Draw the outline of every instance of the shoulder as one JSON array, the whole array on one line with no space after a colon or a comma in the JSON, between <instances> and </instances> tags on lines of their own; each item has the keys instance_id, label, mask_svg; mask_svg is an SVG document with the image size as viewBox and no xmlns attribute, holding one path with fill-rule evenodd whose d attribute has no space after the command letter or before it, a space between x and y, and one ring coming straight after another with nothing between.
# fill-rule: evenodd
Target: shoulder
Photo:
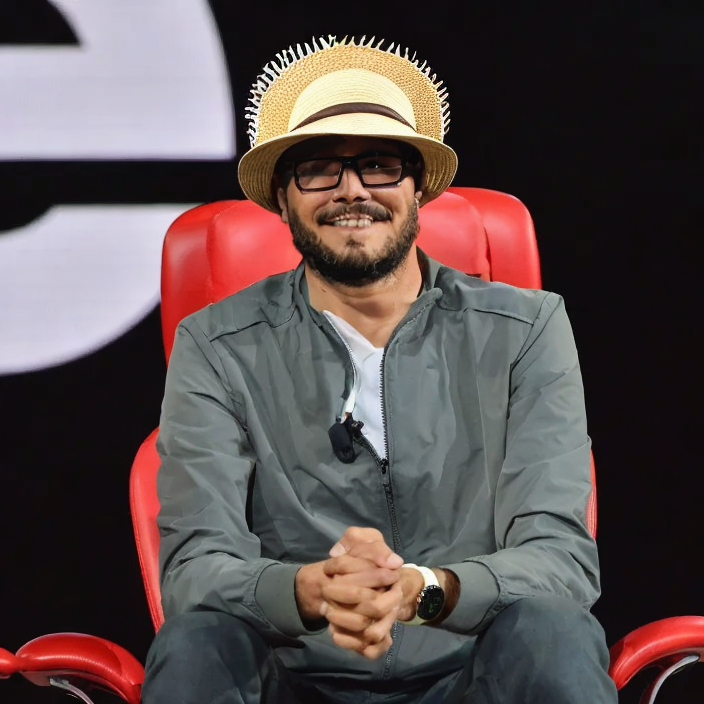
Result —
<instances>
[{"instance_id":1,"label":"shoulder","mask_svg":"<svg viewBox=\"0 0 704 704\"><path fill-rule=\"evenodd\" d=\"M452 310L469 310L483 314L507 317L532 325L539 317L550 316L555 309L563 305L561 297L557 294L542 290L521 288L498 282L488 282L468 275L446 266L439 266L434 285L442 291L442 296L438 303L440 307Z\"/></svg>"},{"instance_id":2,"label":"shoulder","mask_svg":"<svg viewBox=\"0 0 704 704\"><path fill-rule=\"evenodd\" d=\"M220 336L239 332L258 324L264 324L270 327L277 327L290 320L293 315L295 307L293 291L295 283L295 270L279 274L273 275L257 282L240 291L217 302L209 305L182 319L180 326L188 329L192 334L203 335L211 341Z\"/></svg>"}]
</instances>

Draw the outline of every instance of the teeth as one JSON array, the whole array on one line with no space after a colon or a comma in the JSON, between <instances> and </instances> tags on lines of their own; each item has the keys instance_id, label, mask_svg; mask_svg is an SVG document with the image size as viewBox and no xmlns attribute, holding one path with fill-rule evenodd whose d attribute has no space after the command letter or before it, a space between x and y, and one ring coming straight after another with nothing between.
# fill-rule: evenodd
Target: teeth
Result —
<instances>
[{"instance_id":1,"label":"teeth","mask_svg":"<svg viewBox=\"0 0 704 704\"><path fill-rule=\"evenodd\" d=\"M371 218L351 219L343 219L341 218L333 220L330 224L337 227L365 227L370 225L374 222Z\"/></svg>"}]
</instances>

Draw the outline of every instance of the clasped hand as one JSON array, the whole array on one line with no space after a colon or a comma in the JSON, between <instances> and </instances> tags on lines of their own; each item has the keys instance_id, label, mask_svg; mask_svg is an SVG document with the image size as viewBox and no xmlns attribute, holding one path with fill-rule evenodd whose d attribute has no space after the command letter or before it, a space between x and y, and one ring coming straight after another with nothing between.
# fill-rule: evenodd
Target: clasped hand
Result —
<instances>
[{"instance_id":1,"label":"clasped hand","mask_svg":"<svg viewBox=\"0 0 704 704\"><path fill-rule=\"evenodd\" d=\"M416 597L423 585L423 578L417 570L402 568L403 559L389 548L378 530L371 528L350 527L331 549L329 559L301 567L296 578L296 596L302 618L312 620L323 616L327 619L333 642L337 645L357 652L370 659L377 658L387 651L392 643L391 630L395 620L411 620L415 614Z\"/></svg>"}]
</instances>

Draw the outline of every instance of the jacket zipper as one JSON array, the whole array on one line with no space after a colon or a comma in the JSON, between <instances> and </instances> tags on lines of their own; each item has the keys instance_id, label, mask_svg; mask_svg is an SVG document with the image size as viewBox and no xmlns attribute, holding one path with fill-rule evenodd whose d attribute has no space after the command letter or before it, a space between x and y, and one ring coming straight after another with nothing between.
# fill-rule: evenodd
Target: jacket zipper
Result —
<instances>
[{"instance_id":1,"label":"jacket zipper","mask_svg":"<svg viewBox=\"0 0 704 704\"><path fill-rule=\"evenodd\" d=\"M380 373L379 392L384 444L384 458L380 457L373 445L360 433L353 439L368 450L379 467L382 475L382 484L384 489L392 530L393 551L399 554L401 547L400 533L398 527L393 494L391 483L387 426L387 418L384 387L384 363L388 347L384 350L380 366ZM399 625L395 620L391 630L392 644L386 655L382 679L389 679ZM352 354L348 347L348 353Z\"/></svg>"},{"instance_id":2,"label":"jacket zipper","mask_svg":"<svg viewBox=\"0 0 704 704\"><path fill-rule=\"evenodd\" d=\"M381 458L373 446L359 431L353 439L368 450L379 467L382 475L382 479L392 530L393 551L398 554L401 548L400 533L398 527L391 483L387 426L387 418L384 387L384 364L388 347L388 343L384 350L380 366L380 377L379 388L385 457ZM343 405L340 417L343 422L345 418L345 413L352 413L357 393L357 386L359 377L356 364L350 347L347 341L330 319L328 321L345 348L352 366L353 374L353 382L351 391ZM394 621L391 631L392 643L386 655L382 679L389 679L398 627L398 622Z\"/></svg>"},{"instance_id":3,"label":"jacket zipper","mask_svg":"<svg viewBox=\"0 0 704 704\"><path fill-rule=\"evenodd\" d=\"M386 495L387 505L391 520L393 548L395 553L400 554L401 545L400 534L398 527L391 483L387 426L387 419L384 380L384 363L388 348L388 344L383 351L380 367L380 378L379 387L385 458L384 459L385 465L381 467L383 477L382 481ZM391 631L392 644L387 652L382 679L389 679L399 626L398 621L394 620Z\"/></svg>"},{"instance_id":4,"label":"jacket zipper","mask_svg":"<svg viewBox=\"0 0 704 704\"><path fill-rule=\"evenodd\" d=\"M397 552L401 549L400 533L398 528L392 489L391 485L387 425L387 418L384 387L384 365L388 344L383 353L380 365L380 374L379 391L385 456L381 458L373 445L358 431L352 439L367 449L379 467L382 475L382 482L384 489L391 523L392 533L393 550ZM352 413L356 400L360 378L352 351L347 341L331 320L328 321L345 348L352 367L353 377L352 389L343 404L339 420L344 421L346 413Z\"/></svg>"}]
</instances>

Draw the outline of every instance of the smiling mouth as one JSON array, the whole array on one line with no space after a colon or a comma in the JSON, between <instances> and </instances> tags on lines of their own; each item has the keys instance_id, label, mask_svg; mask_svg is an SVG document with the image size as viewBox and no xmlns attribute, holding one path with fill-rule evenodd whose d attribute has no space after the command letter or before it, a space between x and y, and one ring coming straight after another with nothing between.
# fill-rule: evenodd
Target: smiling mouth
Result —
<instances>
[{"instance_id":1,"label":"smiling mouth","mask_svg":"<svg viewBox=\"0 0 704 704\"><path fill-rule=\"evenodd\" d=\"M360 215L355 217L345 216L339 216L328 221L324 224L334 227L363 228L370 226L375 222L374 218L366 215Z\"/></svg>"}]
</instances>

